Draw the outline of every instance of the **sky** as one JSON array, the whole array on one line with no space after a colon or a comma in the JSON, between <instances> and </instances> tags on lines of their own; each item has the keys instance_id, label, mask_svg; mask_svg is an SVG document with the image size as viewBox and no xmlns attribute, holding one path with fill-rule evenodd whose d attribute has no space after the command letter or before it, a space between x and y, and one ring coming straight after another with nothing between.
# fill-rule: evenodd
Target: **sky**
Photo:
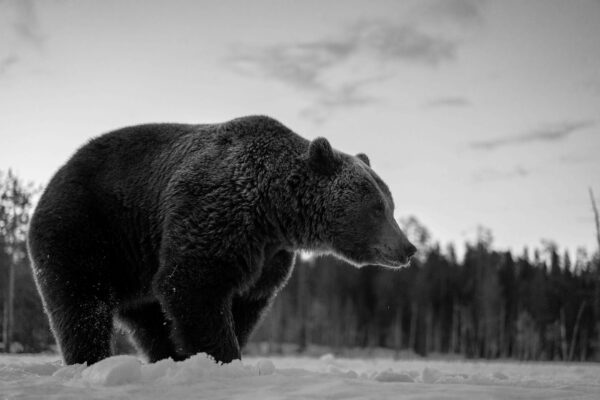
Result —
<instances>
[{"instance_id":1,"label":"sky","mask_svg":"<svg viewBox=\"0 0 600 400\"><path fill-rule=\"evenodd\" d=\"M488 1L454 0L390 1L260 0L256 1L0 0L0 170L11 168L24 179L44 185L74 151L92 137L123 126L149 122L209 123L252 114L269 114L309 140L323 135L341 152L367 154L375 171L388 183L395 200L397 217L416 216L442 245L475 240L479 225L492 229L495 248L518 251L551 239L571 251L582 245L592 252L597 248L589 188L600 198L600 21L600 0Z\"/></svg>"}]
</instances>

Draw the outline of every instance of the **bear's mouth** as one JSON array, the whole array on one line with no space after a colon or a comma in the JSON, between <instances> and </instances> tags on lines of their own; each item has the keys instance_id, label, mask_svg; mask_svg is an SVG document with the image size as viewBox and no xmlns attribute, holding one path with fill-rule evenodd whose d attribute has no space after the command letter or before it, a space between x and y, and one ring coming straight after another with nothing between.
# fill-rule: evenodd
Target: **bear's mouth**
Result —
<instances>
[{"instance_id":1,"label":"bear's mouth","mask_svg":"<svg viewBox=\"0 0 600 400\"><path fill-rule=\"evenodd\" d=\"M408 260L399 261L393 260L386 260L382 262L381 262L377 264L386 267L397 268L401 268L406 267L410 265L410 259L406 259Z\"/></svg>"},{"instance_id":2,"label":"bear's mouth","mask_svg":"<svg viewBox=\"0 0 600 400\"><path fill-rule=\"evenodd\" d=\"M410 265L411 257L403 256L399 259L394 257L390 257L386 254L379 248L374 248L376 255L377 260L374 264L386 267L395 268L399 268L406 267Z\"/></svg>"}]
</instances>

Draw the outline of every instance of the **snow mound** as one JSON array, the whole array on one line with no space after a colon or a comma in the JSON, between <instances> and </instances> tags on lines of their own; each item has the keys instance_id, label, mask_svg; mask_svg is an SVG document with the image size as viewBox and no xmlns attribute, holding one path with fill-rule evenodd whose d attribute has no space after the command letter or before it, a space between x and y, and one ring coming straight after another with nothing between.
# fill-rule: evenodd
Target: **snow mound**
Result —
<instances>
[{"instance_id":1,"label":"snow mound","mask_svg":"<svg viewBox=\"0 0 600 400\"><path fill-rule=\"evenodd\" d=\"M379 372L372 378L376 381L383 382L405 382L412 383L416 381L409 375L405 373L401 373L395 372L390 369L383 371Z\"/></svg>"},{"instance_id":2,"label":"snow mound","mask_svg":"<svg viewBox=\"0 0 600 400\"><path fill-rule=\"evenodd\" d=\"M275 366L273 362L269 360L262 360L257 363L257 367L260 375L272 375L275 371Z\"/></svg>"},{"instance_id":3,"label":"snow mound","mask_svg":"<svg viewBox=\"0 0 600 400\"><path fill-rule=\"evenodd\" d=\"M180 362L174 362L168 365L163 376L159 376L159 379L169 384L174 384L195 382L212 378L228 379L252 376L259 376L259 371L258 367L250 365L244 365L240 360L235 360L228 364L218 364L210 357L202 353ZM145 368L142 368L142 374L145 374Z\"/></svg>"},{"instance_id":4,"label":"snow mound","mask_svg":"<svg viewBox=\"0 0 600 400\"><path fill-rule=\"evenodd\" d=\"M427 367L423 370L422 377L422 381L425 383L434 383L438 381L443 375L441 371L431 368Z\"/></svg>"},{"instance_id":5,"label":"snow mound","mask_svg":"<svg viewBox=\"0 0 600 400\"><path fill-rule=\"evenodd\" d=\"M261 360L255 365L244 365L241 361L236 360L228 364L219 365L210 357L202 353L181 362L175 362L169 359L150 364L144 364L136 357L128 355L113 356L83 369L79 366L68 366L56 372L54 376L76 378L79 373L82 381L93 385L108 386L115 386L140 382L158 382L169 385L197 382L210 379L230 379L263 375L273 375L276 369L272 361L268 360Z\"/></svg>"},{"instance_id":6,"label":"snow mound","mask_svg":"<svg viewBox=\"0 0 600 400\"><path fill-rule=\"evenodd\" d=\"M81 374L82 379L92 384L96 384L108 386L113 386L137 382L141 380L142 376L141 367L141 363L136 357L125 355L115 356L103 360L83 370Z\"/></svg>"}]
</instances>

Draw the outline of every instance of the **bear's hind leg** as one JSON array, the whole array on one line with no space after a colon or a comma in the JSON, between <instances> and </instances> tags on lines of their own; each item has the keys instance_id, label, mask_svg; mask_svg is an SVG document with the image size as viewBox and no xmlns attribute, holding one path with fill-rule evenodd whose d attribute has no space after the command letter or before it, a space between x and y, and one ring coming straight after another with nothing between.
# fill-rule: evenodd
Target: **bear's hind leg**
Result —
<instances>
[{"instance_id":1,"label":"bear's hind leg","mask_svg":"<svg viewBox=\"0 0 600 400\"><path fill-rule=\"evenodd\" d=\"M155 362L162 359L171 358L175 360L179 360L184 359L176 354L173 343L170 338L170 322L166 319L158 301L149 302L121 308L118 313L118 319L127 327L137 349L147 357L149 362Z\"/></svg>"},{"instance_id":2,"label":"bear's hind leg","mask_svg":"<svg viewBox=\"0 0 600 400\"><path fill-rule=\"evenodd\" d=\"M88 191L86 181L78 174L77 167L71 166L56 175L42 196L31 219L28 234L28 248L32 263L32 271L54 334L66 364L85 363L91 364L110 356L115 306L114 288L112 282L119 259L115 252L112 231L105 227L106 218L99 213L94 194Z\"/></svg>"},{"instance_id":3,"label":"bear's hind leg","mask_svg":"<svg viewBox=\"0 0 600 400\"><path fill-rule=\"evenodd\" d=\"M33 274L56 340L66 364L86 363L91 364L111 355L111 342L113 330L113 315L115 306L108 277L110 261L101 235L94 234L93 223L77 213L69 218L58 209L55 213L44 212L33 217L29 232L29 252L31 257Z\"/></svg>"},{"instance_id":4,"label":"bear's hind leg","mask_svg":"<svg viewBox=\"0 0 600 400\"><path fill-rule=\"evenodd\" d=\"M90 365L111 355L111 342L113 330L113 321L114 305L105 282L96 277L90 264L69 262L65 262L57 257L49 257L45 260L41 257L33 257L32 265L36 282L54 335L66 364L73 364L86 363ZM74 269L73 264L81 266L81 270L76 273L71 273ZM39 261L51 260L45 265Z\"/></svg>"},{"instance_id":5,"label":"bear's hind leg","mask_svg":"<svg viewBox=\"0 0 600 400\"><path fill-rule=\"evenodd\" d=\"M50 317L50 321L54 334L62 353L64 361L67 365L85 363L89 365L111 356L111 341L113 328L111 307L107 303L99 302L81 302L75 305L62 305L57 307L47 304L47 309Z\"/></svg>"}]
</instances>

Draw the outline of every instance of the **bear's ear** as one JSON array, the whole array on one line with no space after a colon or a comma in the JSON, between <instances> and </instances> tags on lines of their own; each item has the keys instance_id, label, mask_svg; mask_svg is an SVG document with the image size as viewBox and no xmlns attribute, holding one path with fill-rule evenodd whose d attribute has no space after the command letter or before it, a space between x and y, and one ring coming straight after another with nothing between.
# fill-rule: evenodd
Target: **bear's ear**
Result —
<instances>
[{"instance_id":1,"label":"bear's ear","mask_svg":"<svg viewBox=\"0 0 600 400\"><path fill-rule=\"evenodd\" d=\"M326 174L330 174L334 172L337 166L338 161L329 142L324 138L320 137L315 139L310 143L308 151L308 161L312 168L321 173Z\"/></svg>"},{"instance_id":2,"label":"bear's ear","mask_svg":"<svg viewBox=\"0 0 600 400\"><path fill-rule=\"evenodd\" d=\"M370 167L370 161L367 155L363 153L359 153L355 156L358 158L368 166Z\"/></svg>"}]
</instances>

